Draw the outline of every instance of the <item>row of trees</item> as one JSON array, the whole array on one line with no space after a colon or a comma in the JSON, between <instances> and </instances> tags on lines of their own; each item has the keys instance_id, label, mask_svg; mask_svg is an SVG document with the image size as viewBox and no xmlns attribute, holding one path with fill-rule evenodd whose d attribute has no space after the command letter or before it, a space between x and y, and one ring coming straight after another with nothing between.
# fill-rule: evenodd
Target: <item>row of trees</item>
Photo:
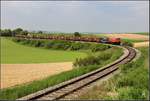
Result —
<instances>
[{"instance_id":1,"label":"row of trees","mask_svg":"<svg viewBox=\"0 0 150 101\"><path fill-rule=\"evenodd\" d=\"M6 29L2 30L1 28L0 32L1 36L15 36L16 34L27 35L28 33L28 31L26 30L20 29L22 28L18 28L13 30L9 29Z\"/></svg>"},{"instance_id":2,"label":"row of trees","mask_svg":"<svg viewBox=\"0 0 150 101\"><path fill-rule=\"evenodd\" d=\"M43 31L34 32L30 32L26 30L24 30L21 28L17 28L13 30L9 29L2 29L4 30L0 29L0 35L3 36L14 36L19 34L22 35L27 35L28 33L33 34L43 34ZM78 32L74 32L74 36L79 37L82 35Z\"/></svg>"}]
</instances>

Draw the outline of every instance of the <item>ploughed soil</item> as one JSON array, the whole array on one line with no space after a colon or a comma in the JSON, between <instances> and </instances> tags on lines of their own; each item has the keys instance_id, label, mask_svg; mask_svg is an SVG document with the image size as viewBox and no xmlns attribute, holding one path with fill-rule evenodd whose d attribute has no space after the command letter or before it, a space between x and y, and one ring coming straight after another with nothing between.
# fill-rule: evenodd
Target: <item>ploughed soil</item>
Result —
<instances>
[{"instance_id":1,"label":"ploughed soil","mask_svg":"<svg viewBox=\"0 0 150 101\"><path fill-rule=\"evenodd\" d=\"M62 63L49 63L33 64L1 64L1 88L5 88L21 84L29 82L40 79L44 78L51 75L57 74L61 72L70 70L74 67L72 67L72 62L64 62Z\"/></svg>"},{"instance_id":2,"label":"ploughed soil","mask_svg":"<svg viewBox=\"0 0 150 101\"><path fill-rule=\"evenodd\" d=\"M146 42L138 42L133 44L134 47L138 47L149 46L149 41L144 41Z\"/></svg>"},{"instance_id":3,"label":"ploughed soil","mask_svg":"<svg viewBox=\"0 0 150 101\"><path fill-rule=\"evenodd\" d=\"M112 37L123 38L132 39L136 39L139 40L137 39L142 40L149 40L149 36L145 35L133 34L105 34L105 36Z\"/></svg>"}]
</instances>

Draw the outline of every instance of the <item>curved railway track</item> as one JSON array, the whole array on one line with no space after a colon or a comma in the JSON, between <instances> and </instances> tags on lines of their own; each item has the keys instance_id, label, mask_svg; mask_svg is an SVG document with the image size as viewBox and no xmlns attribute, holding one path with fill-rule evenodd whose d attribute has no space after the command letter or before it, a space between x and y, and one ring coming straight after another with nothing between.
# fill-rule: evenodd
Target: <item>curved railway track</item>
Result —
<instances>
[{"instance_id":1,"label":"curved railway track","mask_svg":"<svg viewBox=\"0 0 150 101\"><path fill-rule=\"evenodd\" d=\"M107 75L108 75L114 71L116 71L117 70L119 65L124 64L129 62L136 56L136 52L133 48L129 47L125 47L126 50L127 48L127 54L123 57L119 59L111 64L104 67L83 75L79 77L77 77L68 81L66 81L57 85L53 87L50 87L45 89L32 94L26 96L18 99L16 100L57 100L66 96L67 95L68 95L73 92L78 90L93 82L94 82L99 79Z\"/></svg>"}]
</instances>

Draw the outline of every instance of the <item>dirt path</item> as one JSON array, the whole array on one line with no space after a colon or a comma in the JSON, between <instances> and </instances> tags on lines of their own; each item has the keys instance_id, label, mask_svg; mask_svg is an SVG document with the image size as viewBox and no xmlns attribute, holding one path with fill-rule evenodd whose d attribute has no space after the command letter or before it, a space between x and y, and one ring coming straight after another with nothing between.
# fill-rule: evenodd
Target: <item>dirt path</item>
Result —
<instances>
[{"instance_id":1,"label":"dirt path","mask_svg":"<svg viewBox=\"0 0 150 101\"><path fill-rule=\"evenodd\" d=\"M50 63L34 64L1 64L1 88L5 88L13 86L24 83L39 79L41 79L48 76L60 73L60 72L67 71L72 69L72 62L65 62L61 63Z\"/></svg>"},{"instance_id":2,"label":"dirt path","mask_svg":"<svg viewBox=\"0 0 150 101\"><path fill-rule=\"evenodd\" d=\"M133 44L134 47L140 47L145 46L149 46L149 41L145 41L147 42L138 42Z\"/></svg>"}]
</instances>

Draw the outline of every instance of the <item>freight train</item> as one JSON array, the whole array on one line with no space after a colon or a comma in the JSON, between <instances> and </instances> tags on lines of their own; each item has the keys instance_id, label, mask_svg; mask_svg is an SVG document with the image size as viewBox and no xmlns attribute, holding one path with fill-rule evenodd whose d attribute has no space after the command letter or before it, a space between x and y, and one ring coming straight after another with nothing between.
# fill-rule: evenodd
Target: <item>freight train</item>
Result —
<instances>
[{"instance_id":1,"label":"freight train","mask_svg":"<svg viewBox=\"0 0 150 101\"><path fill-rule=\"evenodd\" d=\"M77 41L92 42L102 43L111 44L120 45L121 41L121 39L119 38L105 38L91 37L79 36L81 37L77 36L79 37L75 36L67 36L57 35L59 36L51 35L33 35L29 34L27 35L17 35L15 36L19 38L34 39L40 39L55 40L64 40L73 41Z\"/></svg>"}]
</instances>

